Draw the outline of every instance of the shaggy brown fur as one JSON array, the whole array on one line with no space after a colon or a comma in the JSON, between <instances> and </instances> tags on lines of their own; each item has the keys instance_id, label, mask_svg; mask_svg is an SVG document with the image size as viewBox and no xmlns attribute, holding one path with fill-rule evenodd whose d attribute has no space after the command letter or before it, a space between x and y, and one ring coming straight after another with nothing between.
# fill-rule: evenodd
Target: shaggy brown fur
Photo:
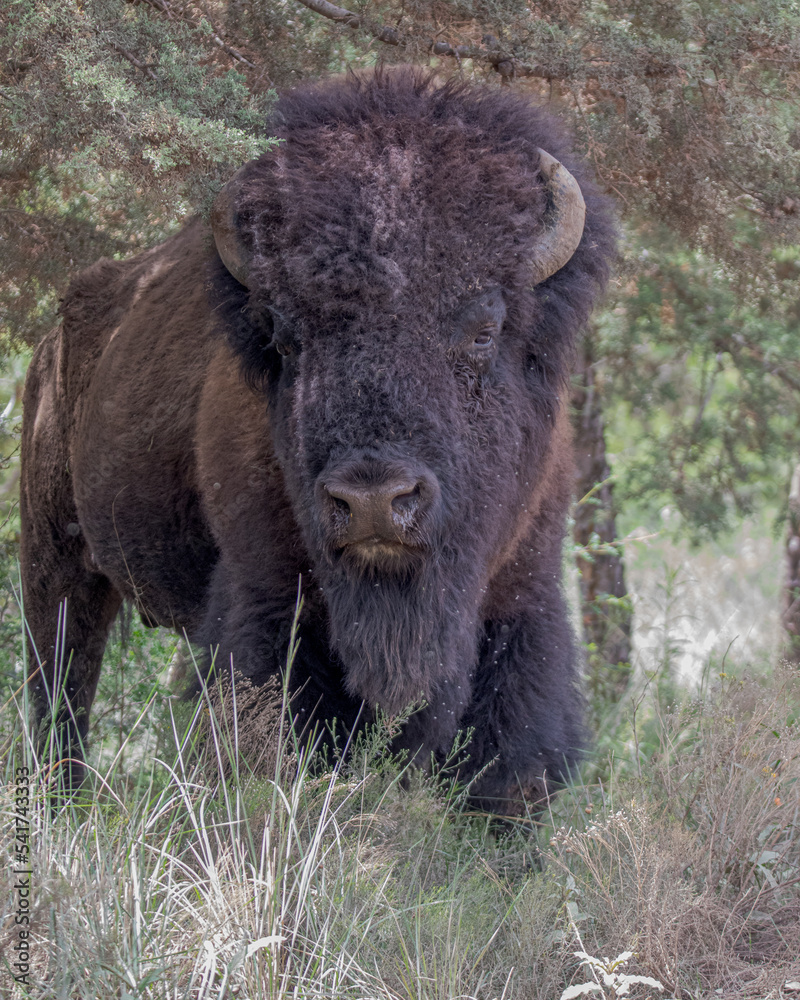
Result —
<instances>
[{"instance_id":1,"label":"shaggy brown fur","mask_svg":"<svg viewBox=\"0 0 800 1000\"><path fill-rule=\"evenodd\" d=\"M304 598L300 648L292 678L297 716L350 729L380 707L391 713L424 698L398 742L422 759L446 753L460 727L475 729L463 771L478 801L500 812L513 811L563 778L582 740L574 652L560 585L560 554L572 478L564 395L573 340L605 281L614 236L606 209L550 116L507 92L456 85L437 87L428 76L406 70L335 81L282 97L273 127L284 142L248 166L237 208L242 241L252 250L250 291L224 270L204 225L196 219L172 240L128 262L101 261L74 280L63 302L63 324L37 350L26 386L22 497L25 609L44 667L36 692L37 719L47 715L59 601L67 599L66 649L74 652L60 722L72 745L85 735L107 630L124 596L136 601L146 621L180 628L259 685L283 669L300 573ZM581 245L561 270L532 290L530 272L546 209L537 147L562 160L582 184L588 216Z\"/></svg>"}]
</instances>

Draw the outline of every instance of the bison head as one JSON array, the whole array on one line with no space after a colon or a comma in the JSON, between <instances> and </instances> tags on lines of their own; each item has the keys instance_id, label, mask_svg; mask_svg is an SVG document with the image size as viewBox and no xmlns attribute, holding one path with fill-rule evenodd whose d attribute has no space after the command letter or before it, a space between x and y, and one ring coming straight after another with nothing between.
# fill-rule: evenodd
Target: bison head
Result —
<instances>
[{"instance_id":1,"label":"bison head","mask_svg":"<svg viewBox=\"0 0 800 1000\"><path fill-rule=\"evenodd\" d=\"M217 197L212 219L216 247L227 271L216 274L216 303L248 379L266 391L273 442L291 504L327 607L331 643L341 659L350 693L393 712L422 696L460 717L482 624L520 551L537 549L531 573L557 573L568 483L563 395L573 334L585 318L605 275L609 233L592 214L599 201L586 179L579 184L559 161L569 154L550 117L510 94L458 85L437 86L427 74L399 70L291 94L277 105L278 147L244 167Z\"/></svg>"}]
</instances>

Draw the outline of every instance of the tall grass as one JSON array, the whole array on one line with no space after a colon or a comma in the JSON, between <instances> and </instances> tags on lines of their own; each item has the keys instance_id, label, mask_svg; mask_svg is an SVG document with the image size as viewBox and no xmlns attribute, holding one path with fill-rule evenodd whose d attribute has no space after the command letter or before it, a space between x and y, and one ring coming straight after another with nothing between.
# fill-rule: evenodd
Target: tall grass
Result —
<instances>
[{"instance_id":1,"label":"tall grass","mask_svg":"<svg viewBox=\"0 0 800 1000\"><path fill-rule=\"evenodd\" d=\"M13 922L14 879L10 862L1 875L0 996L75 999L121 998L324 998L328 1000L553 1000L586 977L577 950L600 956L634 952L626 972L659 980L674 997L777 998L785 982L800 979L800 749L798 677L784 673L769 683L730 679L667 712L640 695L631 733L586 769L586 781L563 791L540 829L498 827L467 809L463 791L444 779L410 772L389 754L390 728L379 726L333 767L313 766L286 725L282 690L253 691L246 683L224 684L189 707L177 705L154 686L115 750L95 746L87 792L54 811L46 807L45 768L32 788L33 932L30 984L15 984L9 972L17 930ZM5 708L3 857L11 853L14 770L33 749L22 700ZM629 995L645 998L653 989L636 983Z\"/></svg>"}]
</instances>

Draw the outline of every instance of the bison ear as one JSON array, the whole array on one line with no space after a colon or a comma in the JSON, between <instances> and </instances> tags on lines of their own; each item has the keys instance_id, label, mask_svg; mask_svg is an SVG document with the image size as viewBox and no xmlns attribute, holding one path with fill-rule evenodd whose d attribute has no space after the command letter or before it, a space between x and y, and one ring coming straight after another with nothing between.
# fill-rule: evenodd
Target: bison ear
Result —
<instances>
[{"instance_id":1,"label":"bison ear","mask_svg":"<svg viewBox=\"0 0 800 1000\"><path fill-rule=\"evenodd\" d=\"M242 285L252 290L250 278L252 252L243 241L238 223L238 210L245 167L240 168L221 190L216 197L212 207L210 220L216 248L223 263L232 276Z\"/></svg>"},{"instance_id":2,"label":"bison ear","mask_svg":"<svg viewBox=\"0 0 800 1000\"><path fill-rule=\"evenodd\" d=\"M260 309L256 317L250 309L239 308L234 316L230 317L226 326L228 341L232 349L239 359L245 380L250 387L257 391L272 389L277 383L283 367L283 359L276 343L274 317L270 308Z\"/></svg>"},{"instance_id":3,"label":"bison ear","mask_svg":"<svg viewBox=\"0 0 800 1000\"><path fill-rule=\"evenodd\" d=\"M585 203L578 183L560 162L540 147L540 170L548 196L548 207L545 218L545 232L533 249L533 266L532 285L538 285L563 267L573 255L579 244L583 233L585 218Z\"/></svg>"}]
</instances>

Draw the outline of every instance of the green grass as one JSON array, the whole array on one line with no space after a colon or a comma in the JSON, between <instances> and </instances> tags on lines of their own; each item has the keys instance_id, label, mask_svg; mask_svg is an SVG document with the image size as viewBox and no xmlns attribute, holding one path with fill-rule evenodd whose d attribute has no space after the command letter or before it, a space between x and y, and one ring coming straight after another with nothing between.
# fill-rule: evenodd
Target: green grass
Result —
<instances>
[{"instance_id":1,"label":"green grass","mask_svg":"<svg viewBox=\"0 0 800 1000\"><path fill-rule=\"evenodd\" d=\"M245 684L205 697L195 707L175 703L161 676L174 652L174 639L133 627L128 645L113 644L108 658L133 681L126 690L110 675L100 697L89 758L93 770L84 793L52 814L41 779L34 780L31 849L34 873L30 982L25 989L0 965L0 992L5 998L316 998L357 1000L557 1000L566 989L586 982L591 970L575 952L604 957L634 952L623 972L661 982L668 997L777 998L785 981L800 979L800 677L784 672L757 681L724 677L666 710L655 682L630 695L617 728L607 732L580 781L559 795L540 829L524 824L501 828L467 809L463 792L444 777L409 772L388 752L389 727L376 728L338 768L312 769L284 724L280 690L255 692ZM19 696L3 709L4 851L11 857L14 775L32 749ZM3 868L1 962L8 964L18 932L13 922L14 876L10 862ZM240 712L248 698L264 700L255 733L235 720L233 697ZM653 987L632 980L630 997L657 995ZM614 996L613 987L595 984L590 995Z\"/></svg>"}]
</instances>

